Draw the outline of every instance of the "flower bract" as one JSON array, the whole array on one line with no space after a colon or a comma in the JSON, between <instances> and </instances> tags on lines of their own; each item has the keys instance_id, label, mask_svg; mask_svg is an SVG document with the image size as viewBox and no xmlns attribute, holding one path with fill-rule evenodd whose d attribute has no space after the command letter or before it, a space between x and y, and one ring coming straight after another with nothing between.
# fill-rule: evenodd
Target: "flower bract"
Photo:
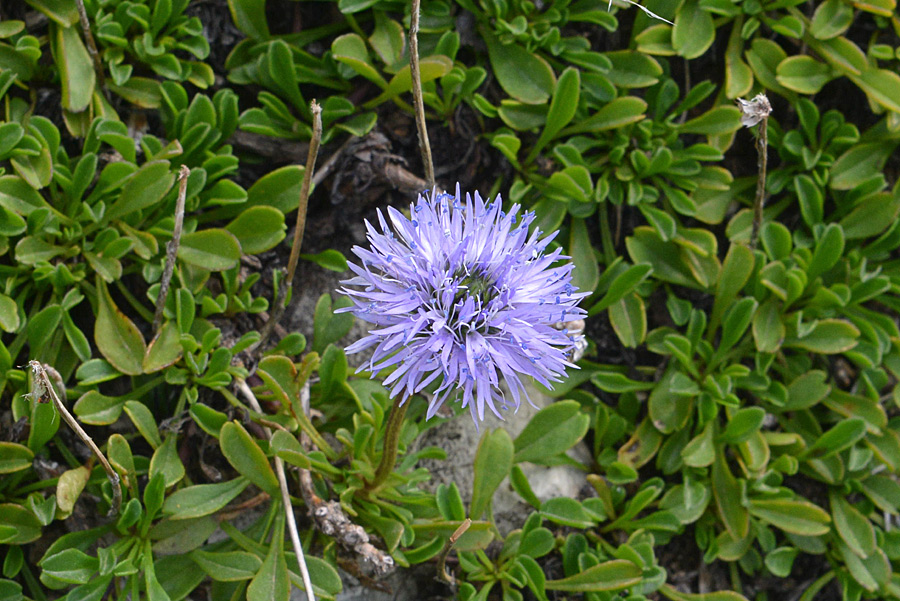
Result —
<instances>
[{"instance_id":1,"label":"flower bract","mask_svg":"<svg viewBox=\"0 0 900 601\"><path fill-rule=\"evenodd\" d=\"M409 217L391 207L378 215L380 230L366 222L370 248L354 247L353 251L363 264L349 266L357 276L344 282L341 291L355 302L345 310L376 326L369 334L346 349L349 354L376 347L366 367L373 373L392 366L393 370L384 381L392 397L402 393L404 399L438 380L427 414L430 419L448 398L457 397L477 422L484 419L486 408L502 419L501 410L519 406L522 396L529 400L522 378L530 376L548 388L561 379L566 367L575 367L566 357L574 342L561 324L585 315L576 305L587 293L577 293L571 282L572 266L559 248L546 252L555 234L542 238L539 231L528 232L535 217L533 211L519 216L519 204L504 213L499 196L493 202L485 202L477 192L462 199L458 186L455 194L422 194L410 208Z\"/></svg>"}]
</instances>

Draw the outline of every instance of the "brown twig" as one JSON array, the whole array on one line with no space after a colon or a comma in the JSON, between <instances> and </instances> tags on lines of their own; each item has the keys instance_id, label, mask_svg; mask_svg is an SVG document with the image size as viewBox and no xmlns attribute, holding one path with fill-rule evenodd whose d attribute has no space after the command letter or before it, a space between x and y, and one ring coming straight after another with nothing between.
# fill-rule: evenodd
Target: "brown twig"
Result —
<instances>
[{"instance_id":1,"label":"brown twig","mask_svg":"<svg viewBox=\"0 0 900 601\"><path fill-rule=\"evenodd\" d=\"M302 546L300 542L295 518L288 488L286 476L282 459L276 455L275 460L275 469L280 489L282 502L286 515L288 528L303 582L308 601L316 601ZM251 407L258 413L262 413L261 406L249 386L242 380L236 380L237 387L247 400ZM267 438L271 439L271 431L268 427L264 427Z\"/></svg>"},{"instance_id":2,"label":"brown twig","mask_svg":"<svg viewBox=\"0 0 900 601\"><path fill-rule=\"evenodd\" d=\"M420 148L425 176L429 191L435 184L434 168L425 119L418 51L418 41L420 0L412 0L411 17L409 36L410 66L412 89Z\"/></svg>"},{"instance_id":3,"label":"brown twig","mask_svg":"<svg viewBox=\"0 0 900 601\"><path fill-rule=\"evenodd\" d=\"M314 99L310 106L313 116L313 132L308 151L307 161L298 202L298 211L291 251L286 272L283 279L279 283L274 302L268 319L261 329L259 339L248 351L253 352L262 349L283 314L288 290L292 285L303 239L306 221L310 184L315 174L315 165L322 133L321 108Z\"/></svg>"},{"instance_id":4,"label":"brown twig","mask_svg":"<svg viewBox=\"0 0 900 601\"><path fill-rule=\"evenodd\" d=\"M437 569L438 579L443 581L452 586L456 584L456 578L446 570L446 561L449 554L458 539L468 530L472 523L471 518L466 518L450 537L437 558Z\"/></svg>"},{"instance_id":5,"label":"brown twig","mask_svg":"<svg viewBox=\"0 0 900 601\"><path fill-rule=\"evenodd\" d=\"M74 0L79 14L80 23L84 34L89 54L90 54L93 61L94 68L99 86L107 100L109 99L102 62L90 26L90 24L83 0Z\"/></svg>"},{"instance_id":6,"label":"brown twig","mask_svg":"<svg viewBox=\"0 0 900 601\"><path fill-rule=\"evenodd\" d=\"M120 485L120 478L101 451L68 410L57 394L47 375L47 369L53 369L48 366L46 367L39 362L33 360L28 362L33 374L32 391L33 398L40 400L46 392L63 418L69 426L90 449L97 458L105 470L112 487L113 498L108 517L113 517L117 515L121 505L122 495Z\"/></svg>"},{"instance_id":7,"label":"brown twig","mask_svg":"<svg viewBox=\"0 0 900 601\"><path fill-rule=\"evenodd\" d=\"M166 244L166 261L161 280L161 284L157 299L157 304L153 322L153 332L158 334L161 323L179 246L182 232L185 206L187 183L191 170L183 164L179 174L179 190L176 202L175 213L175 220L172 239Z\"/></svg>"},{"instance_id":8,"label":"brown twig","mask_svg":"<svg viewBox=\"0 0 900 601\"><path fill-rule=\"evenodd\" d=\"M759 124L756 147L758 155L758 176L756 194L754 202L754 212L750 244L751 249L755 249L763 218L763 212L765 197L767 158L767 120L773 108L764 94L759 94L751 100L738 99L738 104L742 114L741 122L746 128Z\"/></svg>"},{"instance_id":9,"label":"brown twig","mask_svg":"<svg viewBox=\"0 0 900 601\"><path fill-rule=\"evenodd\" d=\"M310 184L314 175L317 156L322 134L321 107L313 100L310 106L313 116L313 130L308 153L306 166L300 192L296 225L287 270L286 282L288 286L292 284L302 244L306 221Z\"/></svg>"},{"instance_id":10,"label":"brown twig","mask_svg":"<svg viewBox=\"0 0 900 601\"><path fill-rule=\"evenodd\" d=\"M324 500L315 493L310 469L298 469L301 494L318 529L325 534L333 537L344 548L360 557L365 565L369 565L376 576L387 574L394 568L394 562L391 556L370 543L368 535L362 527L352 522L346 515L338 502ZM309 401L309 384L307 381L301 390L301 408L308 416L310 412ZM308 450L316 448L307 435L301 431L300 441L303 448Z\"/></svg>"}]
</instances>

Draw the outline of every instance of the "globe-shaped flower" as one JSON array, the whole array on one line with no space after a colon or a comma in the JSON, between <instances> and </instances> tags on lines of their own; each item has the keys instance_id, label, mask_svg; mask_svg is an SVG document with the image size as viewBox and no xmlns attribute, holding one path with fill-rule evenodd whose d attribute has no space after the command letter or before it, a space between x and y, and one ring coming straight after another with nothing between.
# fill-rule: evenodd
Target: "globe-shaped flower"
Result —
<instances>
[{"instance_id":1,"label":"globe-shaped flower","mask_svg":"<svg viewBox=\"0 0 900 601\"><path fill-rule=\"evenodd\" d=\"M575 341L568 333L553 326L585 315L576 305L587 293L577 293L571 283L572 265L559 249L544 253L554 234L541 239L541 231L528 232L535 217L533 211L517 218L519 204L504 214L499 197L486 204L477 192L462 202L458 186L455 194L422 194L410 208L410 218L389 206L390 227L380 210L378 214L381 233L366 221L370 249L353 247L363 266L349 265L357 276L344 282L341 291L351 297L355 305L344 310L378 326L345 350L352 354L376 346L368 368L372 373L393 365L394 369L384 382L393 397L402 392L403 400L440 378L426 416L430 419L450 396L457 395L476 421L483 420L486 406L502 420L500 410L511 406L499 384L504 380L517 410L522 395L530 402L521 378L528 375L548 388L564 374L565 367L575 367L566 358Z\"/></svg>"}]
</instances>

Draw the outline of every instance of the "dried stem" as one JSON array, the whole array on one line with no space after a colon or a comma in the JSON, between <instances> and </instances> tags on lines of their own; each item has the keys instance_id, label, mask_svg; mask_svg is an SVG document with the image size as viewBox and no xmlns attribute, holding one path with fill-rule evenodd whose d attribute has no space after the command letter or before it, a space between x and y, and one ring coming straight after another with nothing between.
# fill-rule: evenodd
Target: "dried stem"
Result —
<instances>
[{"instance_id":1,"label":"dried stem","mask_svg":"<svg viewBox=\"0 0 900 601\"><path fill-rule=\"evenodd\" d=\"M751 249L756 249L758 237L763 218L763 211L765 199L765 194L767 163L767 117L763 117L759 122L759 126L756 146L758 154L758 176L756 194L754 202L754 214L750 245Z\"/></svg>"},{"instance_id":2,"label":"dried stem","mask_svg":"<svg viewBox=\"0 0 900 601\"><path fill-rule=\"evenodd\" d=\"M312 136L308 150L307 162L301 187L297 217L291 251L285 276L279 284L269 318L260 330L260 339L248 350L252 352L262 348L270 336L273 330L283 314L285 301L289 288L292 284L300 254L306 222L310 185L314 177L315 165L322 134L321 107L313 100L310 106L313 116L313 129Z\"/></svg>"},{"instance_id":3,"label":"dried stem","mask_svg":"<svg viewBox=\"0 0 900 601\"><path fill-rule=\"evenodd\" d=\"M418 51L418 41L420 0L412 0L411 17L409 36L410 66L412 89L420 149L428 190L433 189L435 185L434 167L425 119Z\"/></svg>"},{"instance_id":4,"label":"dried stem","mask_svg":"<svg viewBox=\"0 0 900 601\"><path fill-rule=\"evenodd\" d=\"M33 360L28 362L33 374L32 395L39 401L46 392L67 424L91 450L105 470L112 487L113 498L108 517L114 517L119 513L122 497L120 485L120 478L101 451L68 410L57 394L47 375L47 370L52 369L48 366L46 367L39 362Z\"/></svg>"},{"instance_id":5,"label":"dried stem","mask_svg":"<svg viewBox=\"0 0 900 601\"><path fill-rule=\"evenodd\" d=\"M158 333L162 321L164 309L173 272L182 232L185 206L187 182L191 170L183 164L179 174L179 190L176 202L175 213L175 221L172 239L166 244L166 261L161 280L161 284L157 299L157 303L153 323L153 332Z\"/></svg>"},{"instance_id":6,"label":"dried stem","mask_svg":"<svg viewBox=\"0 0 900 601\"><path fill-rule=\"evenodd\" d=\"M302 244L306 221L310 184L314 176L315 166L322 134L321 107L313 100L310 106L313 116L313 130L308 153L306 166L299 199L297 218L291 252L288 263L286 285L292 284Z\"/></svg>"},{"instance_id":7,"label":"dried stem","mask_svg":"<svg viewBox=\"0 0 900 601\"><path fill-rule=\"evenodd\" d=\"M79 14L80 22L84 35L89 53L93 61L94 68L97 78L97 82L104 95L108 98L108 91L106 85L105 75L99 53L90 26L90 24L83 0L74 0Z\"/></svg>"},{"instance_id":8,"label":"dried stem","mask_svg":"<svg viewBox=\"0 0 900 601\"><path fill-rule=\"evenodd\" d=\"M365 489L370 491L378 489L386 480L393 470L397 459L399 439L405 414L409 403L403 402L402 397L398 395L395 399L388 417L384 438L382 456L374 477L371 482L367 482Z\"/></svg>"},{"instance_id":9,"label":"dried stem","mask_svg":"<svg viewBox=\"0 0 900 601\"><path fill-rule=\"evenodd\" d=\"M282 501L287 519L288 528L307 596L308 601L316 601L308 569L305 560L305 556L300 541L284 469L283 460L276 455L275 460L276 473L279 483ZM261 407L249 386L242 380L237 380L236 385L251 407L259 413L263 413ZM271 430L267 427L263 427L267 437L271 439Z\"/></svg>"},{"instance_id":10,"label":"dried stem","mask_svg":"<svg viewBox=\"0 0 900 601\"><path fill-rule=\"evenodd\" d=\"M450 552L458 539L468 530L472 523L471 518L466 518L457 529L450 537L437 558L437 568L438 578L443 581L452 586L456 584L455 576L446 571L446 560Z\"/></svg>"}]
</instances>

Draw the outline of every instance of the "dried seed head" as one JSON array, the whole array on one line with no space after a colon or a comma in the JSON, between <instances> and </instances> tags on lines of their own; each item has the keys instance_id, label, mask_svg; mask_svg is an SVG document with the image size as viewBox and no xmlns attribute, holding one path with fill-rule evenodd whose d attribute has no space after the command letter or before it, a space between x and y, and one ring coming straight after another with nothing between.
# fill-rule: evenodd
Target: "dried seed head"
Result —
<instances>
[{"instance_id":1,"label":"dried seed head","mask_svg":"<svg viewBox=\"0 0 900 601\"><path fill-rule=\"evenodd\" d=\"M760 93L751 100L737 99L742 114L741 121L742 125L746 127L752 127L770 115L772 108L765 94Z\"/></svg>"}]
</instances>

